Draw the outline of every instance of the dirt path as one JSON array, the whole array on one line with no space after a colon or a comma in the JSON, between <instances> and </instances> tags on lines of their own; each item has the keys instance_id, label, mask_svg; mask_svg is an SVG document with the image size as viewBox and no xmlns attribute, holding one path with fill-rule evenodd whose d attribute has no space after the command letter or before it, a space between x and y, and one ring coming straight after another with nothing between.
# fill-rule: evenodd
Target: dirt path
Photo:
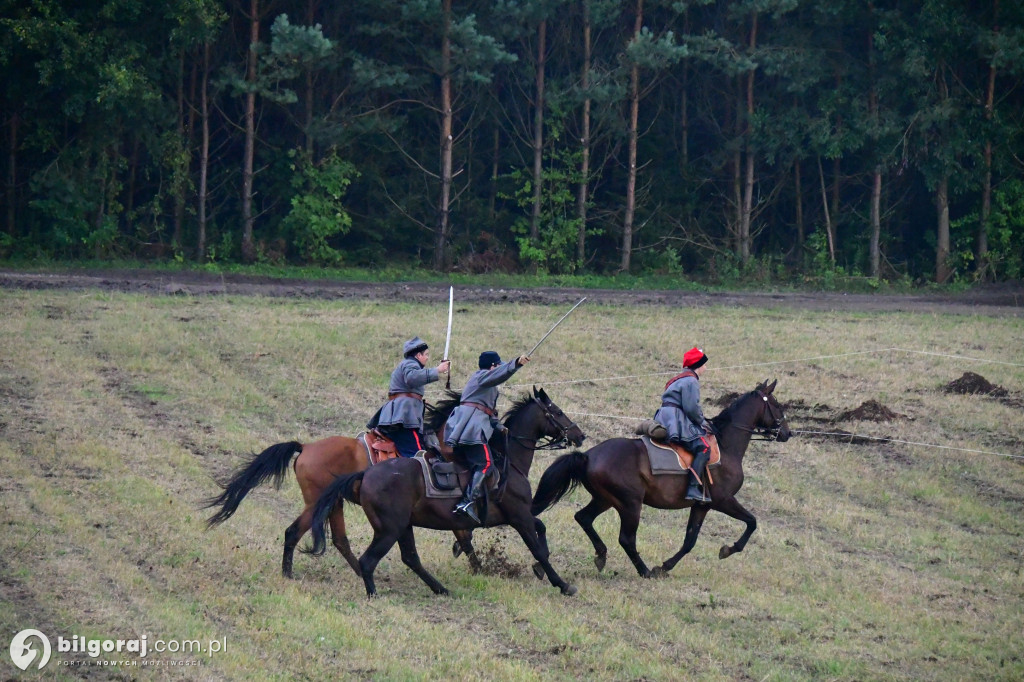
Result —
<instances>
[{"instance_id":1,"label":"dirt path","mask_svg":"<svg viewBox=\"0 0 1024 682\"><path fill-rule=\"evenodd\" d=\"M963 293L879 294L851 294L828 292L702 292L659 290L634 291L601 289L459 286L459 300L472 302L571 303L586 295L593 302L612 305L724 306L768 308L784 307L810 310L939 312L949 314L1024 317L1024 281L979 287ZM380 283L287 279L231 274L225 275L197 272L168 273L143 270L114 270L43 273L0 270L0 288L37 289L93 289L161 295L186 295L201 296L225 294L325 299L436 301L445 299L447 285L439 283Z\"/></svg>"}]
</instances>

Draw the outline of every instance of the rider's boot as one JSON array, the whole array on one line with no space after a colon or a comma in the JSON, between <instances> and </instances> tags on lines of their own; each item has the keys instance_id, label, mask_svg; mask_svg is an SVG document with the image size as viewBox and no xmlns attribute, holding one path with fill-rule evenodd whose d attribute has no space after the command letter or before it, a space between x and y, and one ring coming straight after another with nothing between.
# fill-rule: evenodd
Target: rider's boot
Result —
<instances>
[{"instance_id":1,"label":"rider's boot","mask_svg":"<svg viewBox=\"0 0 1024 682\"><path fill-rule=\"evenodd\" d=\"M707 480L706 468L710 455L706 448L695 454L690 475L689 483L685 498L699 503L710 503L711 499L706 486L702 487L694 473L695 471L702 477L701 480Z\"/></svg>"},{"instance_id":2,"label":"rider's boot","mask_svg":"<svg viewBox=\"0 0 1024 682\"><path fill-rule=\"evenodd\" d=\"M454 510L455 514L467 516L478 524L481 522L479 517L476 512L476 500L482 496L485 475L483 471L475 470L470 485L466 488L465 493L462 499L456 506Z\"/></svg>"}]
</instances>

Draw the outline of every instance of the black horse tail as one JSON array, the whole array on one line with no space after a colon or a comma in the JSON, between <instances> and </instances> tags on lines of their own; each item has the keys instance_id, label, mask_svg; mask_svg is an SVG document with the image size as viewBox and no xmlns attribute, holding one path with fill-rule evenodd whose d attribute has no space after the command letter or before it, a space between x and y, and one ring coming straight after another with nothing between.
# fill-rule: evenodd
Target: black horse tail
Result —
<instances>
[{"instance_id":1,"label":"black horse tail","mask_svg":"<svg viewBox=\"0 0 1024 682\"><path fill-rule=\"evenodd\" d=\"M586 453L576 450L557 458L543 473L532 502L531 512L535 517L555 504L565 495L575 489L578 485L586 483L586 470L589 459Z\"/></svg>"},{"instance_id":2,"label":"black horse tail","mask_svg":"<svg viewBox=\"0 0 1024 682\"><path fill-rule=\"evenodd\" d=\"M312 547L299 550L305 553L316 555L323 555L326 550L326 526L330 515L343 499L355 504L359 504L359 492L365 471L339 476L326 488L320 496L314 508L311 530L313 537L313 543Z\"/></svg>"},{"instance_id":3,"label":"black horse tail","mask_svg":"<svg viewBox=\"0 0 1024 682\"><path fill-rule=\"evenodd\" d=\"M293 441L272 445L254 457L236 472L232 479L221 485L223 492L216 497L204 501L202 508L221 506L220 510L210 517L207 523L208 528L220 524L232 516L248 492L273 476L275 488L280 488L289 465L294 455L301 453L303 447L301 443Z\"/></svg>"}]
</instances>

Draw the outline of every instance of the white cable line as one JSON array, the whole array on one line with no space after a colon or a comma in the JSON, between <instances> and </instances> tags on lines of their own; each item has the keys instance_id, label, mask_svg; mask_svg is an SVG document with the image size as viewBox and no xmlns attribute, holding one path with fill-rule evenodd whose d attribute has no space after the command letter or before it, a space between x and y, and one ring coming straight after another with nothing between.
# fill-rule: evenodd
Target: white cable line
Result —
<instances>
[{"instance_id":1,"label":"white cable line","mask_svg":"<svg viewBox=\"0 0 1024 682\"><path fill-rule=\"evenodd\" d=\"M886 437L869 436L857 434L852 434L841 432L828 432L795 430L791 430L791 433L798 434L822 435L829 436L840 436L846 438L858 438L921 446L972 453L993 455L1016 459L1024 460L1024 455L1009 454L983 450L960 448L949 446L902 440Z\"/></svg>"},{"instance_id":2,"label":"white cable line","mask_svg":"<svg viewBox=\"0 0 1024 682\"><path fill-rule=\"evenodd\" d=\"M891 347L823 356L721 367L709 367L707 371L733 369L784 364L845 357L873 353L900 352L1016 367L1024 367L1024 364L975 358L965 356ZM1024 455L1019 455L908 441L884 437L865 436L856 434L820 432L814 431L792 430L792 433L816 435L841 436L849 438L861 438L980 454L984 454L1024 460ZM600 381L608 381L674 374L675 370L648 374L573 380L554 382L535 382L534 385L559 385ZM648 417L640 417L564 411L567 415L629 420L640 420ZM505 384L509 387L523 386L528 384Z\"/></svg>"},{"instance_id":3,"label":"white cable line","mask_svg":"<svg viewBox=\"0 0 1024 682\"><path fill-rule=\"evenodd\" d=\"M871 436L841 432L826 432L799 430L791 429L792 434L835 436L847 438L858 438L913 445L981 454L985 454L1024 460L1024 455L1018 455L982 450L971 449L895 439L896 438ZM633 420L645 419L645 417L629 417L625 416L566 411L565 414L571 415L593 417Z\"/></svg>"},{"instance_id":4,"label":"white cable line","mask_svg":"<svg viewBox=\"0 0 1024 682\"><path fill-rule=\"evenodd\" d=\"M902 352L991 364L1004 365L1014 367L1024 367L1024 364L968 357L959 355L938 353L892 347L831 355L817 356L796 359L754 363L720 367L708 367L706 371L729 370L754 367L809 362L817 360L832 359L867 354L875 354L887 352ZM560 385L604 381L610 381L676 374L677 370L644 374L546 382L539 381L530 383L536 385ZM531 384L505 384L509 387L527 386Z\"/></svg>"}]
</instances>

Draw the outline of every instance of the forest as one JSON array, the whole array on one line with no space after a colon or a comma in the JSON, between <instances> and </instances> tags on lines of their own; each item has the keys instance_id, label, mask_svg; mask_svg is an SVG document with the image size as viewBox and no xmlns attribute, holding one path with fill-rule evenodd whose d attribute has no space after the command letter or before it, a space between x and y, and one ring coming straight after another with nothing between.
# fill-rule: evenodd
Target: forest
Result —
<instances>
[{"instance_id":1,"label":"forest","mask_svg":"<svg viewBox=\"0 0 1024 682\"><path fill-rule=\"evenodd\" d=\"M0 259L117 260L415 268L468 273L662 273L733 280L754 272L790 277L831 275L935 283L1015 280L1024 276L1024 4L1005 0L348 0L165 0L0 0L0 125L5 169Z\"/></svg>"}]
</instances>

